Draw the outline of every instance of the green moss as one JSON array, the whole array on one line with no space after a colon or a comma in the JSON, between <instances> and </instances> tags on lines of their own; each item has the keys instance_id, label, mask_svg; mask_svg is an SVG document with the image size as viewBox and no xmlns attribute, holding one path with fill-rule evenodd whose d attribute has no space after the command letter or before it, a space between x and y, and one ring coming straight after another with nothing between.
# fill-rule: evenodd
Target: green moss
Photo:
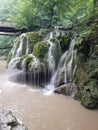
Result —
<instances>
[{"instance_id":1,"label":"green moss","mask_svg":"<svg viewBox=\"0 0 98 130\"><path fill-rule=\"evenodd\" d=\"M78 45L82 43L83 39L80 35L76 40L76 44Z\"/></svg>"},{"instance_id":2,"label":"green moss","mask_svg":"<svg viewBox=\"0 0 98 130\"><path fill-rule=\"evenodd\" d=\"M80 58L81 65L77 64L78 66L76 73L76 84L81 88L83 88L78 92L82 94L80 96L77 92L77 95L75 97L79 99L80 99L82 105L87 108L92 109L96 109L94 108L98 107L98 59L96 51L97 53L97 46L96 49L93 49L92 53L87 61L83 62L82 58L81 60Z\"/></svg>"},{"instance_id":3,"label":"green moss","mask_svg":"<svg viewBox=\"0 0 98 130\"><path fill-rule=\"evenodd\" d=\"M33 50L33 54L38 58L40 59L44 59L48 51L48 45L45 43L37 42L39 43L36 43Z\"/></svg>"},{"instance_id":4,"label":"green moss","mask_svg":"<svg viewBox=\"0 0 98 130\"><path fill-rule=\"evenodd\" d=\"M38 32L28 32L27 34L29 41L30 44L39 42L41 40Z\"/></svg>"},{"instance_id":5,"label":"green moss","mask_svg":"<svg viewBox=\"0 0 98 130\"><path fill-rule=\"evenodd\" d=\"M37 59L36 58L37 62L36 64L33 58L28 65L28 71L31 72L37 73L42 72L44 71L45 65L43 62L41 62Z\"/></svg>"},{"instance_id":6,"label":"green moss","mask_svg":"<svg viewBox=\"0 0 98 130\"><path fill-rule=\"evenodd\" d=\"M30 53L31 52L32 52L35 44L41 40L41 37L38 32L28 32L27 34L29 42Z\"/></svg>"},{"instance_id":7,"label":"green moss","mask_svg":"<svg viewBox=\"0 0 98 130\"><path fill-rule=\"evenodd\" d=\"M74 99L81 101L82 95L83 94L79 91L74 95Z\"/></svg>"},{"instance_id":8,"label":"green moss","mask_svg":"<svg viewBox=\"0 0 98 130\"><path fill-rule=\"evenodd\" d=\"M52 30L43 28L41 29L40 29L38 33L40 34L38 35L42 37L42 38Z\"/></svg>"},{"instance_id":9,"label":"green moss","mask_svg":"<svg viewBox=\"0 0 98 130\"><path fill-rule=\"evenodd\" d=\"M32 56L28 54L29 55L26 55L22 56L20 60L17 65L18 68L20 69L25 68L23 69L28 70L28 65L31 61L33 58ZM23 63L24 61L24 65Z\"/></svg>"},{"instance_id":10,"label":"green moss","mask_svg":"<svg viewBox=\"0 0 98 130\"><path fill-rule=\"evenodd\" d=\"M8 68L8 65L12 58L12 51L10 51L8 55L7 62L6 68L7 66Z\"/></svg>"},{"instance_id":11,"label":"green moss","mask_svg":"<svg viewBox=\"0 0 98 130\"><path fill-rule=\"evenodd\" d=\"M82 43L84 39L86 41L88 38L92 33L92 32L91 28L86 28L86 29L80 32L79 35L76 40L76 44L78 45Z\"/></svg>"},{"instance_id":12,"label":"green moss","mask_svg":"<svg viewBox=\"0 0 98 130\"><path fill-rule=\"evenodd\" d=\"M82 63L82 54L80 55L78 55L76 59L76 63L78 68L81 67Z\"/></svg>"},{"instance_id":13,"label":"green moss","mask_svg":"<svg viewBox=\"0 0 98 130\"><path fill-rule=\"evenodd\" d=\"M69 35L65 35L63 36L59 36L58 39L60 41L60 45L63 52L64 51L68 50L68 48L70 44L71 39Z\"/></svg>"},{"instance_id":14,"label":"green moss","mask_svg":"<svg viewBox=\"0 0 98 130\"><path fill-rule=\"evenodd\" d=\"M94 55L96 55L97 57L98 53L98 45L95 45L94 48Z\"/></svg>"},{"instance_id":15,"label":"green moss","mask_svg":"<svg viewBox=\"0 0 98 130\"><path fill-rule=\"evenodd\" d=\"M85 107L91 109L93 109L98 108L98 88L95 87L97 86L86 86L82 92L81 104ZM94 85L93 83L92 85Z\"/></svg>"}]
</instances>

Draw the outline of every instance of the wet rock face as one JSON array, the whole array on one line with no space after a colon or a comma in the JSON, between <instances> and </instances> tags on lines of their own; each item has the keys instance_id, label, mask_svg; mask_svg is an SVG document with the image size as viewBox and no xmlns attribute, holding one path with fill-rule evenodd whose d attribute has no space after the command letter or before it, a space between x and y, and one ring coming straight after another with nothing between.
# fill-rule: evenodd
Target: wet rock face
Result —
<instances>
[{"instance_id":1,"label":"wet rock face","mask_svg":"<svg viewBox=\"0 0 98 130\"><path fill-rule=\"evenodd\" d=\"M98 88L95 87L97 86L86 86L82 92L81 103L83 106L89 109L98 108Z\"/></svg>"},{"instance_id":2,"label":"wet rock face","mask_svg":"<svg viewBox=\"0 0 98 130\"><path fill-rule=\"evenodd\" d=\"M71 41L70 35L66 35L62 36L59 36L58 39L60 41L60 45L63 52L66 52L64 51L68 50L70 41Z\"/></svg>"},{"instance_id":3,"label":"wet rock face","mask_svg":"<svg viewBox=\"0 0 98 130\"><path fill-rule=\"evenodd\" d=\"M0 110L0 130L29 130L22 124L20 124L16 118L10 110Z\"/></svg>"},{"instance_id":4,"label":"wet rock face","mask_svg":"<svg viewBox=\"0 0 98 130\"><path fill-rule=\"evenodd\" d=\"M95 44L92 40L92 43L88 41L88 45L89 45L88 49L90 49L86 52L88 53L88 55L85 53L86 51L82 51L84 47L86 48L87 46L87 40L85 43L85 40L83 46L81 43L81 48L79 48L79 51L77 59L77 66L76 77L75 82L78 87L79 88L77 94L76 92L75 98L81 101L81 104L85 107L90 109L94 109L98 108L98 48L97 41ZM85 56L85 60L84 58ZM82 50L81 49L82 47Z\"/></svg>"},{"instance_id":5,"label":"wet rock face","mask_svg":"<svg viewBox=\"0 0 98 130\"><path fill-rule=\"evenodd\" d=\"M62 94L68 96L74 97L74 95L77 91L77 86L73 83L68 83L70 84L65 84L60 86L54 90L55 93Z\"/></svg>"}]
</instances>

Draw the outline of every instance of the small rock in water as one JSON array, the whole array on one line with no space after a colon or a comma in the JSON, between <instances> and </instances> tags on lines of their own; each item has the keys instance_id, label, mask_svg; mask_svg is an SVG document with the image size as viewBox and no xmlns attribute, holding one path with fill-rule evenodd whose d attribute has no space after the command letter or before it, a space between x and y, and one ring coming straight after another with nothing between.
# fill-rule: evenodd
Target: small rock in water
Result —
<instances>
[{"instance_id":1,"label":"small rock in water","mask_svg":"<svg viewBox=\"0 0 98 130\"><path fill-rule=\"evenodd\" d=\"M4 124L9 124L14 125L18 124L17 121L17 120L10 110L0 110L0 122Z\"/></svg>"},{"instance_id":2,"label":"small rock in water","mask_svg":"<svg viewBox=\"0 0 98 130\"><path fill-rule=\"evenodd\" d=\"M29 130L22 124L20 124L16 118L10 110L0 110L0 130Z\"/></svg>"}]
</instances>

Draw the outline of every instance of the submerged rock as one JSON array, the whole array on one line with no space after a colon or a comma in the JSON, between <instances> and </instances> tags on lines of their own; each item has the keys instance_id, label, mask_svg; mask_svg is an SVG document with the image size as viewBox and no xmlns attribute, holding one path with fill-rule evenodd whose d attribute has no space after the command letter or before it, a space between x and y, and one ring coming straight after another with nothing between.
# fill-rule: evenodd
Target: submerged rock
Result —
<instances>
[{"instance_id":1,"label":"submerged rock","mask_svg":"<svg viewBox=\"0 0 98 130\"><path fill-rule=\"evenodd\" d=\"M10 110L0 110L0 130L28 130L27 127L26 127L22 124L20 124L16 118Z\"/></svg>"}]
</instances>

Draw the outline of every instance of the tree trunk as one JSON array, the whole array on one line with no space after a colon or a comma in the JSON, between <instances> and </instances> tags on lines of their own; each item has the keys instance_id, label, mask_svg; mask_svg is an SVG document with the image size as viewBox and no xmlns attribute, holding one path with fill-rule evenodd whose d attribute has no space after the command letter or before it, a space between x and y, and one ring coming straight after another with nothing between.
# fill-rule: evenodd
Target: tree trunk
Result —
<instances>
[{"instance_id":1,"label":"tree trunk","mask_svg":"<svg viewBox=\"0 0 98 130\"><path fill-rule=\"evenodd\" d=\"M50 20L48 28L51 27L53 18L54 13L54 9L56 2L53 2L51 7L50 10Z\"/></svg>"},{"instance_id":2,"label":"tree trunk","mask_svg":"<svg viewBox=\"0 0 98 130\"><path fill-rule=\"evenodd\" d=\"M93 0L93 11L95 15L96 11L96 7L98 7L98 1L97 0Z\"/></svg>"}]
</instances>

